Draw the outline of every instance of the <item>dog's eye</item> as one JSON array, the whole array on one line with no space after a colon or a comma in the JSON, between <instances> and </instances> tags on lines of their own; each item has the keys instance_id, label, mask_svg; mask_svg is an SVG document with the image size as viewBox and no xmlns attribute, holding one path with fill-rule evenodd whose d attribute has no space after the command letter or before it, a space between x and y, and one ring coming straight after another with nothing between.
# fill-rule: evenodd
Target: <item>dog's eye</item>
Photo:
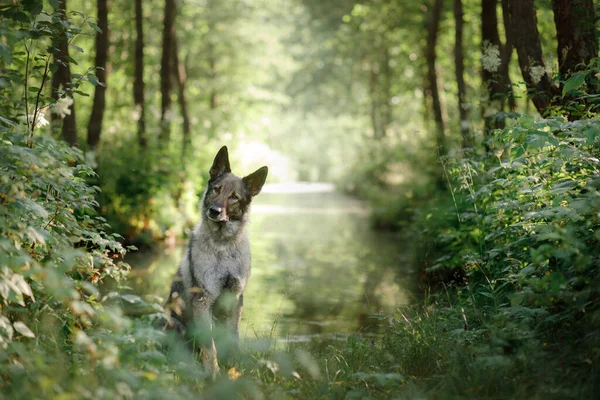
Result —
<instances>
[{"instance_id":1,"label":"dog's eye","mask_svg":"<svg viewBox=\"0 0 600 400\"><path fill-rule=\"evenodd\" d=\"M232 193L229 198L232 200L238 200L238 197L236 193Z\"/></svg>"},{"instance_id":2,"label":"dog's eye","mask_svg":"<svg viewBox=\"0 0 600 400\"><path fill-rule=\"evenodd\" d=\"M215 193L219 193L221 190L221 186L216 186L213 188L213 192Z\"/></svg>"}]
</instances>

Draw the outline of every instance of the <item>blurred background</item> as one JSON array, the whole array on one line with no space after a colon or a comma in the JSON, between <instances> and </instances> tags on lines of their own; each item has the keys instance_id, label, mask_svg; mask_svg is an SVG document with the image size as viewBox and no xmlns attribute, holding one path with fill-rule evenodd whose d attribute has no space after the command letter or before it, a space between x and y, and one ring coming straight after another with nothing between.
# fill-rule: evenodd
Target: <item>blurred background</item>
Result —
<instances>
[{"instance_id":1,"label":"blurred background","mask_svg":"<svg viewBox=\"0 0 600 400\"><path fill-rule=\"evenodd\" d=\"M600 71L598 0L0 0L0 378L0 397L65 399L230 398L595 398L600 384ZM246 347L237 360L221 361L223 375L213 385L199 361L156 325L166 317L162 306L191 230L200 218L199 206L213 158L220 147L228 146L233 172L242 177L268 164L268 183L254 201L249 230L254 272L246 290L241 332ZM231 338L216 334L228 346Z\"/></svg>"},{"instance_id":2,"label":"blurred background","mask_svg":"<svg viewBox=\"0 0 600 400\"><path fill-rule=\"evenodd\" d=\"M516 58L499 53L507 46L500 1L465 1L458 15L451 2L428 1L270 0L96 1L57 1L71 21L68 52L77 63L66 63L76 84L52 83L65 90L61 96L75 96L72 113L44 128L85 150L87 162L97 171L102 215L128 242L141 246L172 236L182 236L197 218L198 203L212 158L220 146L229 145L234 172L248 173L262 165L270 165L269 182L312 181L333 182L339 189L377 203L376 224L396 226L404 205L403 198L426 197L438 181L437 156L466 147L483 152L485 118L510 109L506 101L509 89L489 85L506 78L516 84L510 89L511 109L531 110ZM550 1L536 1L541 44L550 68L556 65L556 44L554 23ZM483 42L492 47L490 72L482 69ZM455 39L460 29L460 53L455 56ZM45 47L37 46L31 52L43 54ZM102 92L103 101L96 100L96 91Z\"/></svg>"}]
</instances>

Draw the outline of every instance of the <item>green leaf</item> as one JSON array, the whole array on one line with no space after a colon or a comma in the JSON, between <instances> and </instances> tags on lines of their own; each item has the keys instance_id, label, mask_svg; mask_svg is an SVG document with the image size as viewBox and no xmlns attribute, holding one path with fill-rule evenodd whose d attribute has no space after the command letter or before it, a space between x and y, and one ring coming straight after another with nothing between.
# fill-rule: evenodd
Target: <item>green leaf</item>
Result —
<instances>
[{"instance_id":1,"label":"green leaf","mask_svg":"<svg viewBox=\"0 0 600 400\"><path fill-rule=\"evenodd\" d=\"M563 182L554 186L551 191L551 193L555 195L564 193L568 191L574 187L578 184L578 181L569 180L564 182Z\"/></svg>"},{"instance_id":2,"label":"green leaf","mask_svg":"<svg viewBox=\"0 0 600 400\"><path fill-rule=\"evenodd\" d=\"M98 86L99 82L97 77L93 74L88 74L87 77L88 82L95 86Z\"/></svg>"},{"instance_id":3,"label":"green leaf","mask_svg":"<svg viewBox=\"0 0 600 400\"><path fill-rule=\"evenodd\" d=\"M80 47L76 45L72 44L70 46L75 49L79 52L82 53L84 52L83 48Z\"/></svg>"},{"instance_id":4,"label":"green leaf","mask_svg":"<svg viewBox=\"0 0 600 400\"><path fill-rule=\"evenodd\" d=\"M5 44L1 42L0 43L0 59L4 61L7 65L11 63L12 61L12 52L10 48Z\"/></svg>"},{"instance_id":5,"label":"green leaf","mask_svg":"<svg viewBox=\"0 0 600 400\"><path fill-rule=\"evenodd\" d=\"M581 71L572 75L565 83L563 87L562 94L563 99L567 93L568 94L570 91L578 89L585 81L585 72Z\"/></svg>"},{"instance_id":6,"label":"green leaf","mask_svg":"<svg viewBox=\"0 0 600 400\"><path fill-rule=\"evenodd\" d=\"M100 33L102 33L102 31L95 23L89 22L88 21L88 25L97 32Z\"/></svg>"},{"instance_id":7,"label":"green leaf","mask_svg":"<svg viewBox=\"0 0 600 400\"><path fill-rule=\"evenodd\" d=\"M6 125L14 127L16 126L16 123L13 121L8 119L1 116L0 117L0 122L4 123Z\"/></svg>"},{"instance_id":8,"label":"green leaf","mask_svg":"<svg viewBox=\"0 0 600 400\"><path fill-rule=\"evenodd\" d=\"M57 9L59 8L59 1L57 0L48 0L49 4L54 8Z\"/></svg>"}]
</instances>

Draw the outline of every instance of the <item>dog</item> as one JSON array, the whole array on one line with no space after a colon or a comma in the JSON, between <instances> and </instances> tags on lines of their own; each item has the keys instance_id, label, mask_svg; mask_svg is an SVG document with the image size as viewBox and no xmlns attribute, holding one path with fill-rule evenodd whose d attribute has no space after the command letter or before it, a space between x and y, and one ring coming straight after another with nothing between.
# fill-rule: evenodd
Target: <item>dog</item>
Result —
<instances>
[{"instance_id":1,"label":"dog","mask_svg":"<svg viewBox=\"0 0 600 400\"><path fill-rule=\"evenodd\" d=\"M166 309L171 318L170 327L182 335L187 336L194 332L201 332L200 339L201 360L214 379L219 372L216 350L212 332L214 319L215 305L220 303L220 298L229 297L229 304L225 313L225 324L232 333L236 342L239 337L239 328L243 305L243 293L249 279L251 270L250 248L246 230L252 199L260 193L269 173L266 165L242 179L231 173L227 147L223 146L217 154L210 169L207 188L202 198L201 219L193 230L183 258L171 287Z\"/></svg>"}]
</instances>

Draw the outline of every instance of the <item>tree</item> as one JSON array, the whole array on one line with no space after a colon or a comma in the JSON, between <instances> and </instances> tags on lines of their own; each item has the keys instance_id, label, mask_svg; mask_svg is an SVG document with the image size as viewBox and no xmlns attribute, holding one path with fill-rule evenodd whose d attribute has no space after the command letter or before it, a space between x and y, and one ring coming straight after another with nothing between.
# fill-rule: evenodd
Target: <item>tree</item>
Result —
<instances>
[{"instance_id":1,"label":"tree","mask_svg":"<svg viewBox=\"0 0 600 400\"><path fill-rule=\"evenodd\" d=\"M513 48L512 34L508 26L509 16L507 8L507 0L502 0L503 18L505 30L505 40L502 44L498 28L498 17L497 12L498 0L482 0L481 17L481 32L482 42L481 47L483 55L482 60L482 82L488 92L489 103L483 103L482 112L484 118L487 135L495 129L503 128L503 119L492 115L494 110L505 111L508 105L508 110L514 110L516 106L512 85L509 75L509 66Z\"/></svg>"},{"instance_id":2,"label":"tree","mask_svg":"<svg viewBox=\"0 0 600 400\"><path fill-rule=\"evenodd\" d=\"M173 53L173 62L174 66L173 70L174 76L178 89L178 99L183 121L182 131L183 137L183 145L182 149L184 155L191 142L191 130L185 89L187 78L185 63L180 62L178 52L178 42L176 37L174 37L172 49Z\"/></svg>"},{"instance_id":3,"label":"tree","mask_svg":"<svg viewBox=\"0 0 600 400\"><path fill-rule=\"evenodd\" d=\"M443 4L443 0L434 0L427 25L427 42L425 52L425 56L427 64L427 84L428 86L426 91L432 99L432 106L436 128L436 139L438 151L441 156L447 153L445 133L446 129L438 85L438 77L436 67L436 46Z\"/></svg>"},{"instance_id":4,"label":"tree","mask_svg":"<svg viewBox=\"0 0 600 400\"><path fill-rule=\"evenodd\" d=\"M513 38L519 61L519 65L531 99L538 111L543 115L551 103L551 99L557 92L552 85L550 77L547 73L542 51L539 32L537 26L537 21L534 0L508 0L507 4L509 28Z\"/></svg>"},{"instance_id":5,"label":"tree","mask_svg":"<svg viewBox=\"0 0 600 400\"><path fill-rule=\"evenodd\" d=\"M463 28L464 24L462 0L454 0L455 32L455 42L454 51L455 71L458 93L458 107L460 124L460 128L462 140L462 148L467 148L471 146L471 141L466 99L466 86L464 78L464 64L463 41Z\"/></svg>"},{"instance_id":6,"label":"tree","mask_svg":"<svg viewBox=\"0 0 600 400\"><path fill-rule=\"evenodd\" d=\"M174 26L176 13L176 5L175 0L165 0L163 35L160 79L161 97L161 130L159 139L163 141L168 141L170 134L170 121L172 84L173 52L173 46L175 34Z\"/></svg>"},{"instance_id":7,"label":"tree","mask_svg":"<svg viewBox=\"0 0 600 400\"><path fill-rule=\"evenodd\" d=\"M593 58L598 56L598 39L595 33L596 15L593 0L552 0L552 6L557 33L558 48L557 49L559 64L559 71L565 78L568 74L583 69Z\"/></svg>"},{"instance_id":8,"label":"tree","mask_svg":"<svg viewBox=\"0 0 600 400\"><path fill-rule=\"evenodd\" d=\"M95 88L92 110L88 125L88 130L87 145L93 149L99 144L101 133L106 100L106 85L107 77L106 70L108 46L108 0L97 0L97 10L98 26L101 32L97 32L95 41L96 47L96 52L95 61L97 82Z\"/></svg>"},{"instance_id":9,"label":"tree","mask_svg":"<svg viewBox=\"0 0 600 400\"><path fill-rule=\"evenodd\" d=\"M519 58L519 65L533 102L540 114L545 115L550 106L561 105L565 100L560 97L561 88L553 85L544 62L537 23L534 0L507 0L507 7L509 14L511 32ZM557 32L559 69L563 81L568 79L569 75L579 70L593 58L598 55L598 41L595 35L595 25L596 17L592 0L553 0L552 5ZM578 118L577 114L569 114L569 118Z\"/></svg>"},{"instance_id":10,"label":"tree","mask_svg":"<svg viewBox=\"0 0 600 400\"><path fill-rule=\"evenodd\" d=\"M77 136L74 101L71 83L71 76L68 47L69 45L69 39L65 28L63 32L53 44L54 60L57 66L56 72L52 76L52 97L55 101L59 100L61 87L63 95L70 98L71 106L70 113L62 115L62 136L65 141L73 146L77 145ZM57 12L60 14L60 18L64 21L63 26L67 26L66 19L66 0L59 0Z\"/></svg>"},{"instance_id":11,"label":"tree","mask_svg":"<svg viewBox=\"0 0 600 400\"><path fill-rule=\"evenodd\" d=\"M147 144L147 140L145 128L145 106L144 83L143 73L144 69L144 44L143 23L142 0L135 0L135 23L136 31L135 52L134 81L133 86L134 104L139 112L137 125L138 129L137 137L140 148L146 148Z\"/></svg>"}]
</instances>

